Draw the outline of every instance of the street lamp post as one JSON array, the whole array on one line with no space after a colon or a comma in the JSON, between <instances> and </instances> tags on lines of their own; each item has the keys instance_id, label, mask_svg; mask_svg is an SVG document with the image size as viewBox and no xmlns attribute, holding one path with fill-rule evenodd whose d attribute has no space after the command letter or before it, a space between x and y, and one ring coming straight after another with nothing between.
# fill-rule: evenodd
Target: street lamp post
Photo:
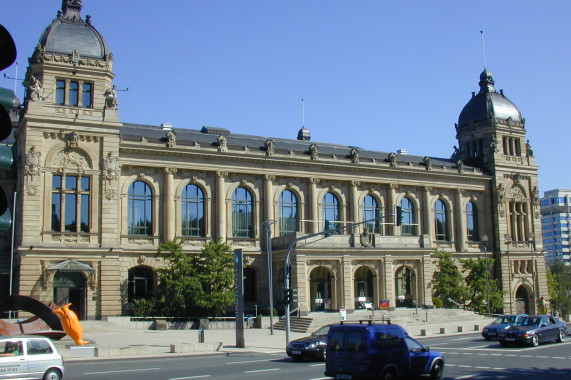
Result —
<instances>
[{"instance_id":1,"label":"street lamp post","mask_svg":"<svg viewBox=\"0 0 571 380\"><path fill-rule=\"evenodd\" d=\"M511 278L511 270L510 255L509 246L512 242L512 240L511 235L507 234L504 235L505 242L507 246L508 266L508 276L509 286L510 306L510 314L513 314L512 307L512 299Z\"/></svg>"},{"instance_id":2,"label":"street lamp post","mask_svg":"<svg viewBox=\"0 0 571 380\"><path fill-rule=\"evenodd\" d=\"M528 232L527 235L528 240L530 247L530 254L532 269L532 282L533 290L532 288L533 310L535 314L537 309L536 298L536 288L535 273L535 269L534 254L533 254L535 242L535 236L533 232Z\"/></svg>"},{"instance_id":3,"label":"street lamp post","mask_svg":"<svg viewBox=\"0 0 571 380\"><path fill-rule=\"evenodd\" d=\"M488 236L484 234L484 235L481 236L481 240L484 250L485 259L486 281L486 286L487 308L487 312L488 318L490 315L490 303L489 282L489 272L488 265L487 252L488 240Z\"/></svg>"},{"instance_id":4,"label":"street lamp post","mask_svg":"<svg viewBox=\"0 0 571 380\"><path fill-rule=\"evenodd\" d=\"M273 313L274 309L273 304L273 283L272 258L271 235L271 227L269 227L277 221L273 220L267 220L263 222L266 229L266 248L267 252L268 272L268 287L269 295L270 331L272 336L274 332L273 329Z\"/></svg>"}]
</instances>

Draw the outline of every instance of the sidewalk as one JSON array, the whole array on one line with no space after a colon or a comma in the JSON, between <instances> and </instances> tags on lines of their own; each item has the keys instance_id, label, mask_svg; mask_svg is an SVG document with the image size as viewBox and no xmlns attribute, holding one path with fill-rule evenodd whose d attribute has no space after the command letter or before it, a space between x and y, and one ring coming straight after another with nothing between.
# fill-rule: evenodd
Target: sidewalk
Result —
<instances>
[{"instance_id":1,"label":"sidewalk","mask_svg":"<svg viewBox=\"0 0 571 380\"><path fill-rule=\"evenodd\" d=\"M199 343L199 331L194 329L186 330L163 330L131 329L109 323L105 321L87 321L83 337L90 342L83 346L77 346L73 340L67 336L55 343L65 360L106 359L136 357L148 357L214 353L253 352L276 353L285 353L286 339L285 331L274 329L272 336L270 329L244 328L244 348L235 347L237 342L235 329L210 329L204 330L204 343ZM476 316L453 320L445 315L426 322L419 320L408 320L404 318L393 322L404 327L412 337L419 338L425 336L454 335L478 332L495 318ZM290 341L309 334L290 331ZM361 318L357 315L349 320L356 320Z\"/></svg>"}]
</instances>

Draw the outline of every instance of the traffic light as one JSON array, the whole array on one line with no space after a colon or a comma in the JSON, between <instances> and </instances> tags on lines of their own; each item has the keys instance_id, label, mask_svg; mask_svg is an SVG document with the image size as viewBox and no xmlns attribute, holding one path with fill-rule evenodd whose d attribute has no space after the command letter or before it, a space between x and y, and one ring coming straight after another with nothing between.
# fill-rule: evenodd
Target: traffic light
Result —
<instances>
[{"instance_id":1,"label":"traffic light","mask_svg":"<svg viewBox=\"0 0 571 380\"><path fill-rule=\"evenodd\" d=\"M12 131L12 122L8 111L17 106L17 101L14 92L10 90L1 88L0 91L0 141L9 137ZM16 46L9 32L0 24L0 71L10 66L16 60ZM0 185L0 232L5 232L10 230L12 221L12 217L6 192L4 188ZM0 170L8 170L13 166L14 157L11 146L0 146Z\"/></svg>"},{"instance_id":2,"label":"traffic light","mask_svg":"<svg viewBox=\"0 0 571 380\"><path fill-rule=\"evenodd\" d=\"M298 297L297 288L290 288L291 295L290 300L291 304L293 304L297 303L298 299Z\"/></svg>"},{"instance_id":3,"label":"traffic light","mask_svg":"<svg viewBox=\"0 0 571 380\"><path fill-rule=\"evenodd\" d=\"M283 291L283 304L287 305L292 303L291 302L290 289L291 288L284 288Z\"/></svg>"},{"instance_id":4,"label":"traffic light","mask_svg":"<svg viewBox=\"0 0 571 380\"><path fill-rule=\"evenodd\" d=\"M396 218L395 222L397 226L401 226L402 225L403 217L402 207L400 206L396 206Z\"/></svg>"}]
</instances>

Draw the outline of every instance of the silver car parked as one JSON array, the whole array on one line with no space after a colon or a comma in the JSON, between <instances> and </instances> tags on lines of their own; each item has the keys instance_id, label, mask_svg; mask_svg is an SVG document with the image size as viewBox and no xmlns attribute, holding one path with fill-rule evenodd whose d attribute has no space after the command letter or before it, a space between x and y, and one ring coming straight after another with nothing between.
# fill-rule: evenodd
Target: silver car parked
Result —
<instances>
[{"instance_id":1,"label":"silver car parked","mask_svg":"<svg viewBox=\"0 0 571 380\"><path fill-rule=\"evenodd\" d=\"M51 340L45 337L32 335L24 335L20 336L0 336L0 379L30 379L59 380L63 378L64 372L64 366L62 357Z\"/></svg>"}]
</instances>

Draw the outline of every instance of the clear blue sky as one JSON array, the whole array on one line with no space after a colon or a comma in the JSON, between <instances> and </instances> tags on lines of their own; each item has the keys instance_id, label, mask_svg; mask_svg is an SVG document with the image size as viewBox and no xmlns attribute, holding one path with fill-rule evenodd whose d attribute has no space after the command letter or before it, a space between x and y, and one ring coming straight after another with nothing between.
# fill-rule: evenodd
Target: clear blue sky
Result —
<instances>
[{"instance_id":1,"label":"clear blue sky","mask_svg":"<svg viewBox=\"0 0 571 380\"><path fill-rule=\"evenodd\" d=\"M541 192L555 188L571 188L571 166L566 157L570 155L571 61L571 1L324 1L227 0L223 1L83 0L82 16L92 15L92 23L105 38L114 56L115 83L119 89L130 89L119 93L120 121L156 125L166 121L179 128L199 129L204 125L223 127L235 133L295 139L302 124L302 97L305 105L305 126L311 131L312 141L345 144L389 153L405 147L409 154L448 158L456 144L454 124L473 91L478 91L479 74L484 68L480 30L484 31L487 67L494 75L496 87L517 105L526 121L527 134L537 159ZM0 21L12 34L18 47L18 77L23 77L27 63L42 32L61 7L61 0L18 0L11 15L4 9ZM14 82L1 77L0 86L13 88ZM3 72L10 76L16 76L14 65ZM19 81L18 96L24 97Z\"/></svg>"}]
</instances>

